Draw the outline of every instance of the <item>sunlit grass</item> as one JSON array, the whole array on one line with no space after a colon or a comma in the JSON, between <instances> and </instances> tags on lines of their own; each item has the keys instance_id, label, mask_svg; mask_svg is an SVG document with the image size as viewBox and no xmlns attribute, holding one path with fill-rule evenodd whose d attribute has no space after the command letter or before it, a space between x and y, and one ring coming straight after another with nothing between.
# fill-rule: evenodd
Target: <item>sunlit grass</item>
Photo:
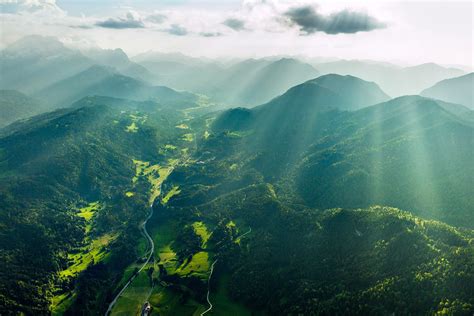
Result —
<instances>
[{"instance_id":1,"label":"sunlit grass","mask_svg":"<svg viewBox=\"0 0 474 316\"><path fill-rule=\"evenodd\" d=\"M184 276L193 275L198 277L202 279L207 279L208 277L210 267L209 256L208 252L201 251L193 255L190 261L186 260L176 271L177 275Z\"/></svg>"},{"instance_id":2,"label":"sunlit grass","mask_svg":"<svg viewBox=\"0 0 474 316\"><path fill-rule=\"evenodd\" d=\"M173 186L171 190L163 197L162 201L164 204L168 203L168 202L173 196L178 195L181 191L179 190L179 186Z\"/></svg>"},{"instance_id":3,"label":"sunlit grass","mask_svg":"<svg viewBox=\"0 0 474 316\"><path fill-rule=\"evenodd\" d=\"M131 124L126 127L126 131L130 133L136 133L138 130L138 125L137 127L136 122L132 122Z\"/></svg>"},{"instance_id":4,"label":"sunlit grass","mask_svg":"<svg viewBox=\"0 0 474 316\"><path fill-rule=\"evenodd\" d=\"M68 254L68 260L73 263L66 269L59 272L60 277L68 277L75 276L86 269L89 265L93 263L97 263L106 258L108 254L106 247L118 236L113 234L105 234L101 236L91 240L87 240L87 245L79 249L78 249L77 253Z\"/></svg>"},{"instance_id":5,"label":"sunlit grass","mask_svg":"<svg viewBox=\"0 0 474 316\"><path fill-rule=\"evenodd\" d=\"M146 267L132 282L125 292L121 295L116 304L112 310L111 315L135 315L140 312L141 308L143 304L147 299L151 291L151 281L149 275L147 274Z\"/></svg>"},{"instance_id":6,"label":"sunlit grass","mask_svg":"<svg viewBox=\"0 0 474 316\"><path fill-rule=\"evenodd\" d=\"M83 218L87 221L90 221L94 215L96 211L100 210L102 207L99 201L95 201L97 202L92 202L90 203L85 207L79 209L79 213L77 214L78 216Z\"/></svg>"},{"instance_id":7,"label":"sunlit grass","mask_svg":"<svg viewBox=\"0 0 474 316\"><path fill-rule=\"evenodd\" d=\"M183 140L188 142L192 142L194 139L194 135L191 133L186 133L188 134L184 134L182 137Z\"/></svg>"},{"instance_id":8,"label":"sunlit grass","mask_svg":"<svg viewBox=\"0 0 474 316\"><path fill-rule=\"evenodd\" d=\"M175 126L177 127L175 128L184 129L189 129L189 126L185 124L180 124Z\"/></svg>"},{"instance_id":9,"label":"sunlit grass","mask_svg":"<svg viewBox=\"0 0 474 316\"><path fill-rule=\"evenodd\" d=\"M194 229L195 234L201 237L202 241L202 247L205 248L206 248L207 244L207 242L209 239L211 235L211 234L208 230L207 226L202 222L194 222L192 225Z\"/></svg>"}]
</instances>

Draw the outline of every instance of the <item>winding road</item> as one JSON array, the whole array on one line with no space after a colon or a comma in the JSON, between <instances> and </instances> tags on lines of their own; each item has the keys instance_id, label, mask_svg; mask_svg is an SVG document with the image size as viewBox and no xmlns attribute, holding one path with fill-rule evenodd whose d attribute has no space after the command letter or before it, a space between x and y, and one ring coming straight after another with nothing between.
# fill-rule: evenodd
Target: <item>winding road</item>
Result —
<instances>
[{"instance_id":1,"label":"winding road","mask_svg":"<svg viewBox=\"0 0 474 316\"><path fill-rule=\"evenodd\" d=\"M204 316L205 314L209 312L213 309L213 305L211 301L210 300L210 284L215 265L218 260L217 258L212 264L208 281L208 285L207 296L206 296L208 304L209 304L209 308L200 314L200 316ZM252 232L252 228L250 227L248 231L237 237L236 240L238 240L248 234Z\"/></svg>"},{"instance_id":2,"label":"winding road","mask_svg":"<svg viewBox=\"0 0 474 316\"><path fill-rule=\"evenodd\" d=\"M113 308L117 301L123 293L133 281L140 272L146 267L153 257L155 245L153 240L146 229L146 225L148 221L153 215L153 203L150 207L150 212L148 216L142 224L140 228L143 234L146 238L150 246L150 250L146 260L139 270L133 274L133 275L124 286L109 305L107 310L104 316L108 316L111 312Z\"/></svg>"},{"instance_id":3,"label":"winding road","mask_svg":"<svg viewBox=\"0 0 474 316\"><path fill-rule=\"evenodd\" d=\"M207 313L212 310L213 306L213 305L210 300L210 285L211 279L214 269L214 267L217 261L218 261L217 259L212 263L209 277L208 282L207 300L208 304L209 304L209 308L202 313L201 312L201 316L205 315Z\"/></svg>"}]
</instances>

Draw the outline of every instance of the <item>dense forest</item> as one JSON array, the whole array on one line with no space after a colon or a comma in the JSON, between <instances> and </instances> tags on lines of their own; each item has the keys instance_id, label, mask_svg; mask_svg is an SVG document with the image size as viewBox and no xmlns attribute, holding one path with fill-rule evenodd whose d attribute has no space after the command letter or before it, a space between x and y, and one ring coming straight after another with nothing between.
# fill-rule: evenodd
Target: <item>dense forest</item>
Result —
<instances>
[{"instance_id":1,"label":"dense forest","mask_svg":"<svg viewBox=\"0 0 474 316\"><path fill-rule=\"evenodd\" d=\"M464 71L433 65L401 68L371 63L342 61L315 63L294 58L268 58L218 62L181 55L146 53L131 59L121 50L77 50L53 38L32 35L1 50L0 111L0 315L401 315L472 315L474 311L474 112L466 98L472 73L450 80ZM396 91L391 75L413 83L412 76L422 78L418 95L388 96L385 87ZM382 85L360 78L375 73L385 78ZM344 74L348 68L362 75ZM457 89L459 99L447 92ZM52 75L40 76L46 68Z\"/></svg>"}]
</instances>

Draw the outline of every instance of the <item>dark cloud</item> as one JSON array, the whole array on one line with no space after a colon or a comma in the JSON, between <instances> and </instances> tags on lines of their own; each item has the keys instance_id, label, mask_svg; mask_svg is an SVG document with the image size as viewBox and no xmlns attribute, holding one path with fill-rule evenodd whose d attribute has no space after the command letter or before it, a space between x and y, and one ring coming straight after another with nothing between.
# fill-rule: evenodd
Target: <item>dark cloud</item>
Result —
<instances>
[{"instance_id":1,"label":"dark cloud","mask_svg":"<svg viewBox=\"0 0 474 316\"><path fill-rule=\"evenodd\" d=\"M207 37L218 37L223 35L222 33L218 32L203 32L199 33L200 36Z\"/></svg>"},{"instance_id":2,"label":"dark cloud","mask_svg":"<svg viewBox=\"0 0 474 316\"><path fill-rule=\"evenodd\" d=\"M239 31L245 29L245 22L242 20L234 18L228 18L221 24L223 24L232 29L236 31Z\"/></svg>"},{"instance_id":3,"label":"dark cloud","mask_svg":"<svg viewBox=\"0 0 474 316\"><path fill-rule=\"evenodd\" d=\"M185 28L177 24L172 24L170 28L165 30L167 33L178 36L184 36L188 34L188 30Z\"/></svg>"},{"instance_id":4,"label":"dark cloud","mask_svg":"<svg viewBox=\"0 0 474 316\"><path fill-rule=\"evenodd\" d=\"M145 27L143 22L139 19L135 18L131 13L128 13L126 17L127 18L112 18L102 21L96 22L95 26L99 26L104 28L119 29L139 28L143 28Z\"/></svg>"},{"instance_id":5,"label":"dark cloud","mask_svg":"<svg viewBox=\"0 0 474 316\"><path fill-rule=\"evenodd\" d=\"M290 25L297 25L302 33L306 35L315 33L316 32L323 32L329 34L350 33L365 32L377 29L384 28L385 24L382 23L375 18L370 16L366 13L345 10L325 16L317 12L313 6L303 6L301 7L291 8L283 14L287 18Z\"/></svg>"}]
</instances>

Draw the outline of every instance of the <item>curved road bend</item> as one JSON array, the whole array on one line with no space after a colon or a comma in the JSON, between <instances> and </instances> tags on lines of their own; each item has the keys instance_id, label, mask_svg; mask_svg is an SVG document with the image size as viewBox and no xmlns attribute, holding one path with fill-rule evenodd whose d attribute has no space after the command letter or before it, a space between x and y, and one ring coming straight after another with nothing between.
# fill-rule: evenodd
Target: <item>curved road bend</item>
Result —
<instances>
[{"instance_id":1,"label":"curved road bend","mask_svg":"<svg viewBox=\"0 0 474 316\"><path fill-rule=\"evenodd\" d=\"M214 269L214 267L217 261L218 261L217 259L212 263L211 268L211 269L208 281L208 287L207 296L206 296L208 304L209 304L209 308L202 313L201 312L201 316L202 316L209 312L213 309L213 305L210 300L210 285L211 279Z\"/></svg>"},{"instance_id":2,"label":"curved road bend","mask_svg":"<svg viewBox=\"0 0 474 316\"><path fill-rule=\"evenodd\" d=\"M150 207L150 212L148 216L142 224L140 228L141 228L142 233L146 238L148 242L150 245L150 251L148 256L145 262L144 263L137 272L133 274L133 275L120 291L109 305L107 310L105 314L105 316L109 315L114 306L119 298L132 282L136 277L148 264L153 256L154 252L154 247L155 247L153 239L151 237L148 232L146 228L146 225L148 221L153 215L153 203Z\"/></svg>"}]
</instances>

